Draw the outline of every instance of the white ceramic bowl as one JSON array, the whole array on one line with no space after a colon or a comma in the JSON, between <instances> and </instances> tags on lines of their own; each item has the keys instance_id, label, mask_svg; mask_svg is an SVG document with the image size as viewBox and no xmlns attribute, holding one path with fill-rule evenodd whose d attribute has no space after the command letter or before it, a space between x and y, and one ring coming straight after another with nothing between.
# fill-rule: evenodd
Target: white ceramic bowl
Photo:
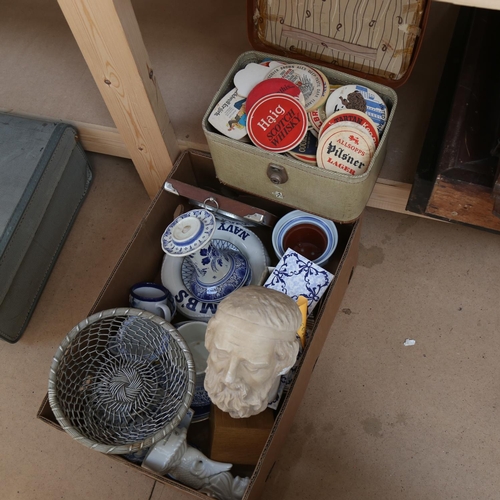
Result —
<instances>
[{"instance_id":1,"label":"white ceramic bowl","mask_svg":"<svg viewBox=\"0 0 500 500\"><path fill-rule=\"evenodd\" d=\"M272 242L276 255L280 260L286 250L284 247L283 241L286 234L291 228L300 224L310 224L315 226L322 230L326 237L327 243L325 251L317 258L311 261L318 265L324 265L335 251L338 241L338 233L335 224L330 220L298 210L294 210L283 217L278 221L273 230L272 237Z\"/></svg>"},{"instance_id":2,"label":"white ceramic bowl","mask_svg":"<svg viewBox=\"0 0 500 500\"><path fill-rule=\"evenodd\" d=\"M194 412L192 423L209 419L211 401L204 387L205 372L207 367L208 351L205 346L205 335L208 323L200 321L189 321L177 326L178 333L183 337L189 348L193 357L196 372L195 389L191 407Z\"/></svg>"}]
</instances>

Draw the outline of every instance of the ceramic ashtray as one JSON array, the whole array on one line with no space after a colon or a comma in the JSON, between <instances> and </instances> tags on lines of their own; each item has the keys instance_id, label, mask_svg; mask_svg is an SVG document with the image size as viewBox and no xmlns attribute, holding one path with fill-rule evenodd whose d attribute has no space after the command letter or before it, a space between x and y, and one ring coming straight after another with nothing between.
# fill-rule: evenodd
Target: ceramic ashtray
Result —
<instances>
[{"instance_id":1,"label":"ceramic ashtray","mask_svg":"<svg viewBox=\"0 0 500 500\"><path fill-rule=\"evenodd\" d=\"M276 254L278 258L282 257L287 249L290 248L304 257L318 265L324 265L332 255L338 243L338 233L335 224L331 221L324 218L301 211L295 210L280 219L273 230L272 237L272 243Z\"/></svg>"}]
</instances>

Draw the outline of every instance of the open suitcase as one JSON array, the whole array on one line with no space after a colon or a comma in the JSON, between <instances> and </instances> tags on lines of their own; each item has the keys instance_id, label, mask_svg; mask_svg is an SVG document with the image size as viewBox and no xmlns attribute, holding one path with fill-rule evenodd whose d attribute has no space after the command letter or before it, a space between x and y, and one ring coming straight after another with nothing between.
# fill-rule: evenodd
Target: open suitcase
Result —
<instances>
[{"instance_id":1,"label":"open suitcase","mask_svg":"<svg viewBox=\"0 0 500 500\"><path fill-rule=\"evenodd\" d=\"M308 66L320 70L328 79L330 83L343 85L354 84L365 86L378 93L384 101L388 109L387 121L381 140L366 172L360 175L353 176L317 167L281 154L264 150L255 146L251 143L235 140L219 133L209 122L209 116L224 95L234 86L233 79L236 72L250 63L256 63L273 56L262 52L250 51L241 55L230 69L219 90L211 102L203 119L202 125L214 163L218 179L225 184L249 193L340 222L351 222L359 218L367 203L381 169L387 148L387 140L397 105L397 94L392 88L316 64L308 63ZM298 62L293 59L278 57L280 61L287 63Z\"/></svg>"},{"instance_id":2,"label":"open suitcase","mask_svg":"<svg viewBox=\"0 0 500 500\"><path fill-rule=\"evenodd\" d=\"M230 69L204 116L202 124L219 180L232 187L343 223L355 220L360 216L368 201L384 161L391 124L397 105L397 95L393 89L403 84L409 77L419 51L430 8L430 2L425 0L410 0L404 4L399 0L349 1L329 0L247 0L247 24L249 41L256 50L243 53ZM379 95L388 109L387 123L379 144L367 170L359 175L346 175L341 172L317 167L309 163L257 147L245 140L235 140L219 133L209 121L210 114L234 86L233 80L236 73L250 63L262 63L268 59L291 64L297 63L315 69L327 77L330 85L355 85L358 90L364 87Z\"/></svg>"}]
</instances>

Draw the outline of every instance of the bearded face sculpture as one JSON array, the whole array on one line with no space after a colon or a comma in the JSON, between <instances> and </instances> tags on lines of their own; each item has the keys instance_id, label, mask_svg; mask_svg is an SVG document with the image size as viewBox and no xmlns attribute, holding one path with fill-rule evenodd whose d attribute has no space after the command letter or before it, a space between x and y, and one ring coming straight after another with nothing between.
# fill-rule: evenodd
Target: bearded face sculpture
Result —
<instances>
[{"instance_id":1,"label":"bearded face sculpture","mask_svg":"<svg viewBox=\"0 0 500 500\"><path fill-rule=\"evenodd\" d=\"M299 342L296 334L301 322L301 313L294 300L282 293L262 287L248 286L233 292L219 304L217 312L209 321L205 339L205 344L209 354L205 379L205 388L212 402L223 411L228 412L234 418L244 418L263 412L276 393L281 375L285 374L295 363L299 348Z\"/></svg>"}]
</instances>

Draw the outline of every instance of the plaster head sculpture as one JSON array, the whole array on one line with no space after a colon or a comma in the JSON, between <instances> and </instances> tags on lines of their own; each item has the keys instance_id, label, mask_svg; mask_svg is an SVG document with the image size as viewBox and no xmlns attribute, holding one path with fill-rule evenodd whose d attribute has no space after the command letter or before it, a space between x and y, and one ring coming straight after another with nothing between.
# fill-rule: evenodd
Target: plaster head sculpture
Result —
<instances>
[{"instance_id":1,"label":"plaster head sculpture","mask_svg":"<svg viewBox=\"0 0 500 500\"><path fill-rule=\"evenodd\" d=\"M296 360L299 348L297 332L301 324L301 314L299 308L293 299L278 291L256 286L247 286L233 292L220 303L216 313L209 321L205 339L205 345L209 353L205 378L205 388L213 403L223 411L228 412L234 418L245 418L259 413L265 410L269 401L273 399L279 386L280 376L288 372Z\"/></svg>"}]
</instances>

